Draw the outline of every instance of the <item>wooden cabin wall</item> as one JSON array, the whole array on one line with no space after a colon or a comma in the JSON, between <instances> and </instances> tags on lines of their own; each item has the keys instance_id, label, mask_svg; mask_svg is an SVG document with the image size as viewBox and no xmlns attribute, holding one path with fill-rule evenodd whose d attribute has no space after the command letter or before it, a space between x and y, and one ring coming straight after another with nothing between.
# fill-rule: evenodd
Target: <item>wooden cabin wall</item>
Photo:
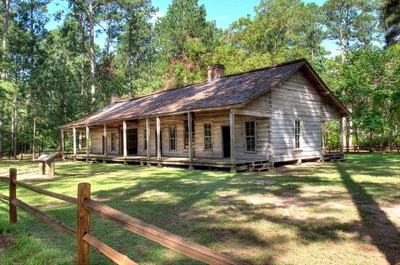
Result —
<instances>
[{"instance_id":1,"label":"wooden cabin wall","mask_svg":"<svg viewBox=\"0 0 400 265\"><path fill-rule=\"evenodd\" d=\"M330 104L326 103L325 104L321 104L321 121L337 121L341 119L341 115L337 109Z\"/></svg>"},{"instance_id":2,"label":"wooden cabin wall","mask_svg":"<svg viewBox=\"0 0 400 265\"><path fill-rule=\"evenodd\" d=\"M107 154L117 155L118 154L122 154L120 146L120 129L118 128L108 128L107 131ZM115 133L116 138L115 143L115 150L111 150L111 134L114 133Z\"/></svg>"},{"instance_id":3,"label":"wooden cabin wall","mask_svg":"<svg viewBox=\"0 0 400 265\"><path fill-rule=\"evenodd\" d=\"M108 128L107 131L107 154L112 154L114 155L121 154L120 133L120 129L118 128ZM103 154L103 142L102 142L104 132L103 128L92 128L90 129L91 139L91 153L94 154ZM111 150L111 133L115 133L116 135L116 150L112 151Z\"/></svg>"},{"instance_id":4,"label":"wooden cabin wall","mask_svg":"<svg viewBox=\"0 0 400 265\"><path fill-rule=\"evenodd\" d=\"M319 93L313 85L301 71L298 71L280 86L276 87L271 90L271 104L272 108L271 129L271 151L274 162L281 161L287 161L299 159L317 158L322 156L321 131L321 117L322 115L321 106L326 104ZM295 151L294 134L294 128L295 120L301 120L301 138L300 142L301 148ZM324 114L324 117L338 115L329 108L323 108L329 112Z\"/></svg>"},{"instance_id":5,"label":"wooden cabin wall","mask_svg":"<svg viewBox=\"0 0 400 265\"><path fill-rule=\"evenodd\" d=\"M237 115L235 119L235 126L236 151L235 156L237 160L269 160L270 144L270 118L262 118L258 117ZM256 152L250 152L246 151L245 125L247 121L255 121L256 137Z\"/></svg>"},{"instance_id":6,"label":"wooden cabin wall","mask_svg":"<svg viewBox=\"0 0 400 265\"><path fill-rule=\"evenodd\" d=\"M188 149L184 149L184 123L185 115L176 115L174 116L160 117L160 125L162 136L162 155L165 157L188 157ZM143 156L147 156L147 151L145 147L145 137L146 119L142 119L138 121L138 154ZM150 153L152 157L156 156L156 122L155 118L150 118ZM170 150L170 127L176 126L176 150Z\"/></svg>"},{"instance_id":7,"label":"wooden cabin wall","mask_svg":"<svg viewBox=\"0 0 400 265\"><path fill-rule=\"evenodd\" d=\"M195 157L208 158L223 158L222 126L229 126L229 111L225 111L217 114L208 112L209 113L196 113L194 118L195 128L194 154ZM212 146L212 150L204 150L204 124L211 124Z\"/></svg>"},{"instance_id":8,"label":"wooden cabin wall","mask_svg":"<svg viewBox=\"0 0 400 265\"><path fill-rule=\"evenodd\" d=\"M102 142L103 130L99 128L92 128L90 129L91 141L91 153L94 154L102 154Z\"/></svg>"}]
</instances>

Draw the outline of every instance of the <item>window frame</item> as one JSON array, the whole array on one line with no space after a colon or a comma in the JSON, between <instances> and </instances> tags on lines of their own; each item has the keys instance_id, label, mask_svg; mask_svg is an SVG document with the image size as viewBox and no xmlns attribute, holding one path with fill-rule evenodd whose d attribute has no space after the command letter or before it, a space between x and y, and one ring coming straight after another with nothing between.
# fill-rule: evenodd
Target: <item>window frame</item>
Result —
<instances>
[{"instance_id":1,"label":"window frame","mask_svg":"<svg viewBox=\"0 0 400 265\"><path fill-rule=\"evenodd\" d=\"M243 132L244 138L244 142L245 152L248 153L256 153L257 151L257 125L256 120L246 120L243 122L243 126L244 134ZM254 125L254 135L252 136L248 136L247 133L247 129L246 124L249 123L253 123ZM254 150L249 150L247 143L247 139L250 137L254 138Z\"/></svg>"},{"instance_id":2,"label":"window frame","mask_svg":"<svg viewBox=\"0 0 400 265\"><path fill-rule=\"evenodd\" d=\"M177 127L174 125L169 127L169 150L172 151L177 151ZM174 137L172 138L172 129L174 129ZM174 148L170 148L172 147L172 140L174 141Z\"/></svg>"},{"instance_id":3,"label":"window frame","mask_svg":"<svg viewBox=\"0 0 400 265\"><path fill-rule=\"evenodd\" d=\"M302 120L298 119L297 118L294 122L294 149L299 151L302 150L302 146L301 142L302 136Z\"/></svg>"},{"instance_id":4,"label":"window frame","mask_svg":"<svg viewBox=\"0 0 400 265\"><path fill-rule=\"evenodd\" d=\"M184 123L183 125L184 129L184 133L183 142L184 148L185 150L189 149L189 126L187 118L185 121L184 119ZM192 121L192 146L195 142L195 122L193 118Z\"/></svg>"},{"instance_id":5,"label":"window frame","mask_svg":"<svg viewBox=\"0 0 400 265\"><path fill-rule=\"evenodd\" d=\"M203 123L203 145L204 151L213 151L213 147L212 136L213 135L212 131L212 127L213 127L211 122L205 123ZM209 126L209 132L210 134L206 136L206 126ZM209 148L206 147L208 147L206 141L207 141L206 138L209 139Z\"/></svg>"},{"instance_id":6,"label":"window frame","mask_svg":"<svg viewBox=\"0 0 400 265\"><path fill-rule=\"evenodd\" d=\"M110 146L111 152L117 151L117 137L116 132L110 132Z\"/></svg>"}]
</instances>

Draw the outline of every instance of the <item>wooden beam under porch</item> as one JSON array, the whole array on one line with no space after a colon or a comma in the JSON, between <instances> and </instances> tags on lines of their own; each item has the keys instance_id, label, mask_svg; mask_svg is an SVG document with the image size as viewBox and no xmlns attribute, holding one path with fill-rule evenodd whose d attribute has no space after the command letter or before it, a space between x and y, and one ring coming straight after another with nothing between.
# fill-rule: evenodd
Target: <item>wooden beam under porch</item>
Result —
<instances>
[{"instance_id":1,"label":"wooden beam under porch","mask_svg":"<svg viewBox=\"0 0 400 265\"><path fill-rule=\"evenodd\" d=\"M268 170L270 166L270 162L267 160L236 160L232 165L230 158L194 158L191 162L189 158L169 157L162 157L158 159L152 156L149 160L146 156L129 156L125 157L122 155L108 155L106 156L98 154L91 154L88 156L85 154L78 154L69 158L67 154L66 158L74 159L78 161L101 162L109 162L138 164L144 166L180 166L190 168L191 166L196 168L225 169L230 170L233 166L237 168L238 171L257 171Z\"/></svg>"}]
</instances>

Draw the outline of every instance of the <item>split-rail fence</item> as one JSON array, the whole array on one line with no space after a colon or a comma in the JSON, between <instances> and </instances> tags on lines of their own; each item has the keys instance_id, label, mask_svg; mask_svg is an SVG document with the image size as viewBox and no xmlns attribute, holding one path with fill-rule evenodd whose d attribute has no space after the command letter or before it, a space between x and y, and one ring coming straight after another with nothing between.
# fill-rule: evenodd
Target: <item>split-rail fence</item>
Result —
<instances>
[{"instance_id":1,"label":"split-rail fence","mask_svg":"<svg viewBox=\"0 0 400 265\"><path fill-rule=\"evenodd\" d=\"M77 198L45 190L30 184L17 180L17 169L11 168L9 178L0 176L0 182L5 182L9 184L9 197L0 193L0 199L4 200L9 202L9 216L11 225L17 223L17 207L22 209L58 230L76 238L77 246L77 257L76 261L78 265L89 265L89 249L92 247L98 250L116 264L137 264L128 257L115 250L98 239L90 233L90 215L93 213L100 217L111 221L121 226L132 233L139 235L170 249L207 264L236 265L243 265L245 263L220 254L215 252L210 249L195 243L188 241L181 237L127 215L117 210L91 199L91 187L89 183L82 183L78 184ZM72 228L60 221L31 206L17 198L17 185L43 195L44 195L77 205L77 230Z\"/></svg>"}]
</instances>

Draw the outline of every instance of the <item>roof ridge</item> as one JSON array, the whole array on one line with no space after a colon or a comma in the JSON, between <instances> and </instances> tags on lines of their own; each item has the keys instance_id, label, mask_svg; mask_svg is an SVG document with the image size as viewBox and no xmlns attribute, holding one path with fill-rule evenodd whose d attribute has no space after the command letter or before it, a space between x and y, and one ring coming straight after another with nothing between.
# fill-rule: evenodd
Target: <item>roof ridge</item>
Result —
<instances>
[{"instance_id":1,"label":"roof ridge","mask_svg":"<svg viewBox=\"0 0 400 265\"><path fill-rule=\"evenodd\" d=\"M301 58L287 62L282 63L269 66L238 73L227 75L223 77L219 78L222 79L232 77L255 72L267 70L284 66L301 62L306 62L308 61L304 58ZM204 83L208 83L210 81L207 80L199 82L190 84L185 86L172 88L171 89L155 91L155 92L136 97L134 98L124 99L116 101L116 103L121 103L125 102L132 101L150 96L159 94L167 92L185 88L192 86L197 85Z\"/></svg>"}]
</instances>

